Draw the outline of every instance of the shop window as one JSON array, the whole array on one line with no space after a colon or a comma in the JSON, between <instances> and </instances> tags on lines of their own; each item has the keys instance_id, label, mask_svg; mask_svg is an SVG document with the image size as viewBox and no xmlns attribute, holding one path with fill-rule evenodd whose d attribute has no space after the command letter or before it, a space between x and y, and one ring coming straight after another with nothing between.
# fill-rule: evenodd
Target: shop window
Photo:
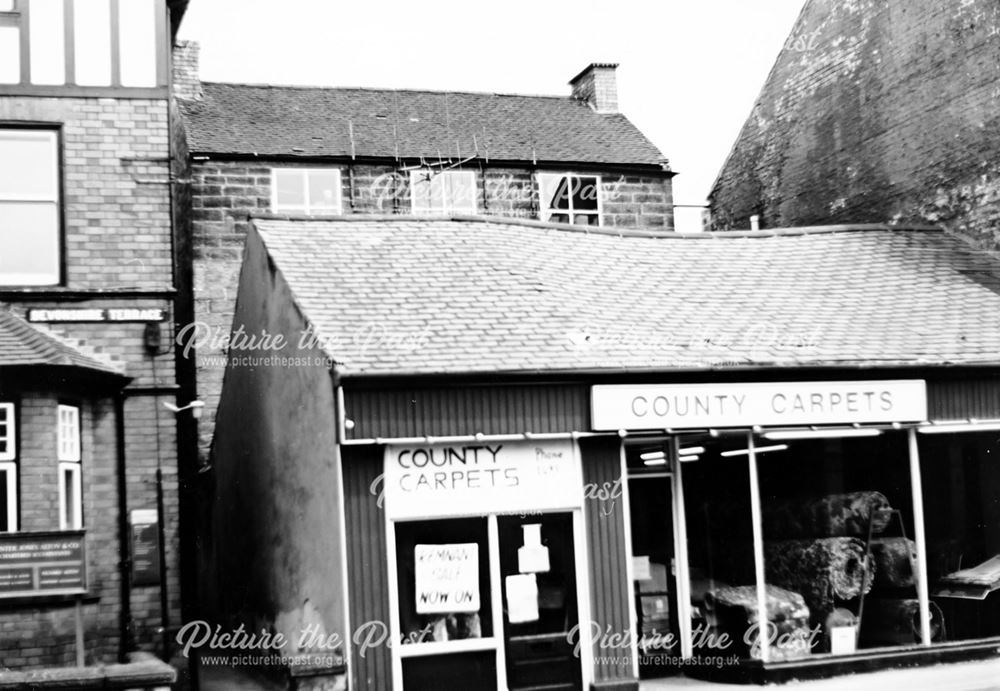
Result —
<instances>
[{"instance_id":1,"label":"shop window","mask_svg":"<svg viewBox=\"0 0 1000 691\"><path fill-rule=\"evenodd\" d=\"M1000 636L1000 491L1000 432L921 435L918 446L923 490L924 518L929 588L933 614L942 613L944 626L941 638L948 641L960 641Z\"/></svg>"},{"instance_id":2,"label":"shop window","mask_svg":"<svg viewBox=\"0 0 1000 691\"><path fill-rule=\"evenodd\" d=\"M58 133L52 130L0 129L0 285L52 285L60 283L60 209L59 190Z\"/></svg>"},{"instance_id":3,"label":"shop window","mask_svg":"<svg viewBox=\"0 0 1000 691\"><path fill-rule=\"evenodd\" d=\"M415 214L422 215L445 214L476 214L476 177L474 172L454 170L437 172L423 169L411 172L411 187L412 209Z\"/></svg>"},{"instance_id":4,"label":"shop window","mask_svg":"<svg viewBox=\"0 0 1000 691\"><path fill-rule=\"evenodd\" d=\"M312 215L337 215L342 213L341 175L339 169L275 168L272 172L272 210L276 213L286 213Z\"/></svg>"},{"instance_id":5,"label":"shop window","mask_svg":"<svg viewBox=\"0 0 1000 691\"><path fill-rule=\"evenodd\" d=\"M79 407L65 405L59 405L57 437L58 454L60 530L80 529L82 525L82 482Z\"/></svg>"},{"instance_id":6,"label":"shop window","mask_svg":"<svg viewBox=\"0 0 1000 691\"><path fill-rule=\"evenodd\" d=\"M755 441L759 448L773 451L757 455L764 546L765 576L769 588L776 587L794 595L794 602L807 606L808 647L800 651L803 655L823 653L848 654L863 649L917 645L921 640L915 535L908 447L905 432L869 429L798 434L766 433ZM934 611L932 621L935 638L942 635L940 612Z\"/></svg>"},{"instance_id":7,"label":"shop window","mask_svg":"<svg viewBox=\"0 0 1000 691\"><path fill-rule=\"evenodd\" d=\"M597 226L601 225L601 178L597 176L588 176L569 174L552 174L544 173L538 175L540 199L540 220L545 221L582 225Z\"/></svg>"}]
</instances>

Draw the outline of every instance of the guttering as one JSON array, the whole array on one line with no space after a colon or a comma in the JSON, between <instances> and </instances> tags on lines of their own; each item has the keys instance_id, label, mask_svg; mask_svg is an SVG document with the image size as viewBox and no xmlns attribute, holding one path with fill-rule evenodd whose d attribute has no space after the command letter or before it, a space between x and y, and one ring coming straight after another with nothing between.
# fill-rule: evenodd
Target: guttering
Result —
<instances>
[{"instance_id":1,"label":"guttering","mask_svg":"<svg viewBox=\"0 0 1000 691\"><path fill-rule=\"evenodd\" d=\"M340 443L345 446L396 445L426 445L440 443L458 444L465 443L512 442L521 441L546 441L570 439L574 440L582 438L615 436L624 437L627 433L623 431L615 432L586 432L575 431L559 433L533 433L529 432L513 434L483 434L442 436L398 437L384 437L368 438L352 440L345 439Z\"/></svg>"}]
</instances>

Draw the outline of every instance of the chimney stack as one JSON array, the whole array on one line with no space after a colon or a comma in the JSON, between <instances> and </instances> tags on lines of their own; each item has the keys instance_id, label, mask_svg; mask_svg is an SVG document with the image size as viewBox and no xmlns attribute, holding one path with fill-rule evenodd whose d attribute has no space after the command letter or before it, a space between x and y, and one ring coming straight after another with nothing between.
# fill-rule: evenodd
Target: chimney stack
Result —
<instances>
[{"instance_id":1,"label":"chimney stack","mask_svg":"<svg viewBox=\"0 0 1000 691\"><path fill-rule=\"evenodd\" d=\"M618 105L616 75L617 63L592 63L570 81L573 98L585 101L591 105L598 113L618 113Z\"/></svg>"},{"instance_id":2,"label":"chimney stack","mask_svg":"<svg viewBox=\"0 0 1000 691\"><path fill-rule=\"evenodd\" d=\"M195 41L179 41L174 44L172 59L173 65L173 92L178 99L190 101L199 101L203 99L203 94L199 72L199 59L200 45Z\"/></svg>"}]
</instances>

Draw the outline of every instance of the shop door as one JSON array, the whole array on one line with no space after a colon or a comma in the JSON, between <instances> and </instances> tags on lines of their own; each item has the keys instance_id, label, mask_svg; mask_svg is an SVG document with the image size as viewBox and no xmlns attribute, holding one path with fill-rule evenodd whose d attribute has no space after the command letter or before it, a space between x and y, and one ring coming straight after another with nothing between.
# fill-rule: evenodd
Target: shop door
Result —
<instances>
[{"instance_id":1,"label":"shop door","mask_svg":"<svg viewBox=\"0 0 1000 691\"><path fill-rule=\"evenodd\" d=\"M501 582L503 593L503 643L505 647L507 686L510 691L542 689L549 691L581 690L581 660L575 656L570 632L578 625L576 557L574 549L573 515L569 512L526 516L501 516L497 517Z\"/></svg>"}]
</instances>

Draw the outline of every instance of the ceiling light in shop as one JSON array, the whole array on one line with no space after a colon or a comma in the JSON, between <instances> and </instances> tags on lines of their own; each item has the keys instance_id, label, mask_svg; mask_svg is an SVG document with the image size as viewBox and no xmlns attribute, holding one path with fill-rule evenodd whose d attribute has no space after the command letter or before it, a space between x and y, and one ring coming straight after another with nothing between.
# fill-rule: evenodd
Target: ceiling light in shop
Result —
<instances>
[{"instance_id":1,"label":"ceiling light in shop","mask_svg":"<svg viewBox=\"0 0 1000 691\"><path fill-rule=\"evenodd\" d=\"M969 423L935 423L930 425L917 427L917 431L923 434L938 434L968 432L981 432L1000 431L1000 421L992 420L988 421Z\"/></svg>"},{"instance_id":2,"label":"ceiling light in shop","mask_svg":"<svg viewBox=\"0 0 1000 691\"><path fill-rule=\"evenodd\" d=\"M780 444L776 445L754 447L754 452L758 454L776 451L788 450L788 444ZM749 449L738 449L734 450L726 451L720 453L721 457L729 457L740 456L749 454Z\"/></svg>"},{"instance_id":3,"label":"ceiling light in shop","mask_svg":"<svg viewBox=\"0 0 1000 691\"><path fill-rule=\"evenodd\" d=\"M679 455L697 455L701 454L705 452L705 448L701 446L693 446L695 447L681 448L678 451Z\"/></svg>"},{"instance_id":4,"label":"ceiling light in shop","mask_svg":"<svg viewBox=\"0 0 1000 691\"><path fill-rule=\"evenodd\" d=\"M882 431L874 428L852 429L846 429L795 430L767 432L762 436L769 440L785 440L808 439L837 438L864 437L872 437L881 435Z\"/></svg>"},{"instance_id":5,"label":"ceiling light in shop","mask_svg":"<svg viewBox=\"0 0 1000 691\"><path fill-rule=\"evenodd\" d=\"M679 455L679 461L684 462L690 462L697 461L700 457L697 455Z\"/></svg>"},{"instance_id":6,"label":"ceiling light in shop","mask_svg":"<svg viewBox=\"0 0 1000 691\"><path fill-rule=\"evenodd\" d=\"M646 452L640 454L640 459L644 461L666 459L665 451L659 450L661 451Z\"/></svg>"},{"instance_id":7,"label":"ceiling light in shop","mask_svg":"<svg viewBox=\"0 0 1000 691\"><path fill-rule=\"evenodd\" d=\"M654 459L644 460L644 465L649 466L662 466L667 464L665 457L658 459Z\"/></svg>"}]
</instances>

